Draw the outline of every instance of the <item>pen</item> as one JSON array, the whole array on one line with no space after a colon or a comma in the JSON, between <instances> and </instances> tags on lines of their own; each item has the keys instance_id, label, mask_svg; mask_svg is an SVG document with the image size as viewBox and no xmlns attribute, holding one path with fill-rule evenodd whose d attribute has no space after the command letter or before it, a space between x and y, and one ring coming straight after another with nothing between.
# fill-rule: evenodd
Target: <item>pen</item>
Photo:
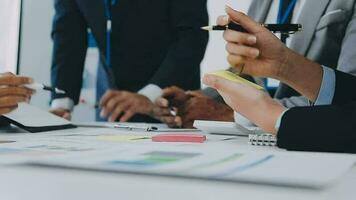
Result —
<instances>
[{"instance_id":1,"label":"pen","mask_svg":"<svg viewBox=\"0 0 356 200\"><path fill-rule=\"evenodd\" d=\"M132 131L133 130L141 130L149 132L152 131L157 131L158 129L157 127L151 126L135 126L119 125L114 125L114 128L125 129Z\"/></svg>"},{"instance_id":2,"label":"pen","mask_svg":"<svg viewBox=\"0 0 356 200\"><path fill-rule=\"evenodd\" d=\"M266 28L272 32L277 33L283 33L292 34L296 32L302 31L302 25L300 24L262 24L260 25ZM201 27L202 30L211 31L223 31L228 29L247 33L247 30L242 27L241 25L231 22L228 25L224 26L214 25L216 26L209 26Z\"/></svg>"},{"instance_id":3,"label":"pen","mask_svg":"<svg viewBox=\"0 0 356 200\"><path fill-rule=\"evenodd\" d=\"M49 91L53 92L57 94L66 94L66 92L57 88L51 87L43 84L37 83L33 83L31 84L27 84L23 85L24 87L35 90L42 90Z\"/></svg>"},{"instance_id":4,"label":"pen","mask_svg":"<svg viewBox=\"0 0 356 200\"><path fill-rule=\"evenodd\" d=\"M140 130L149 132L153 131L157 131L159 130L157 127L153 126L142 126L132 125L114 124L115 125L109 124L82 124L78 123L80 124L75 124L76 126L86 128L107 128L124 129L132 131L135 130Z\"/></svg>"},{"instance_id":5,"label":"pen","mask_svg":"<svg viewBox=\"0 0 356 200\"><path fill-rule=\"evenodd\" d=\"M170 114L175 117L176 115L177 117L177 113L173 107L170 107Z\"/></svg>"}]
</instances>

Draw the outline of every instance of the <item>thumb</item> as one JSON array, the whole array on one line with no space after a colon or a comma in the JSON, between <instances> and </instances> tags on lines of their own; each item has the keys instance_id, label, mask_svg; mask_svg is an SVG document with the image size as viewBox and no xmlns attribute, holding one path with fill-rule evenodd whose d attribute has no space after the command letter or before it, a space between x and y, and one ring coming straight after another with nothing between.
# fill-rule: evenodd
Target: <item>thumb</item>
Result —
<instances>
[{"instance_id":1,"label":"thumb","mask_svg":"<svg viewBox=\"0 0 356 200\"><path fill-rule=\"evenodd\" d=\"M186 94L191 97L207 97L205 95L200 92L196 91L187 91Z\"/></svg>"},{"instance_id":2,"label":"thumb","mask_svg":"<svg viewBox=\"0 0 356 200\"><path fill-rule=\"evenodd\" d=\"M244 28L250 33L257 33L263 31L264 29L261 25L253 20L249 17L243 13L235 10L228 6L226 6L225 10L228 15L232 21L236 23L241 25Z\"/></svg>"},{"instance_id":3,"label":"thumb","mask_svg":"<svg viewBox=\"0 0 356 200\"><path fill-rule=\"evenodd\" d=\"M235 91L236 89L236 87L242 86L241 84L233 82L223 78L219 77L215 75L205 75L203 79L203 83L219 91L226 93L231 93Z\"/></svg>"}]
</instances>

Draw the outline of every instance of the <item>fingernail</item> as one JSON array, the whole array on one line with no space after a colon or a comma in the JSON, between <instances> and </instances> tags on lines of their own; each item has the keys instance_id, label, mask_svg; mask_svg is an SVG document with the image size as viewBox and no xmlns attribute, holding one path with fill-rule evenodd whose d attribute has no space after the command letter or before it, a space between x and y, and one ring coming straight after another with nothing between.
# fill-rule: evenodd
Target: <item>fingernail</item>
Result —
<instances>
[{"instance_id":1,"label":"fingernail","mask_svg":"<svg viewBox=\"0 0 356 200\"><path fill-rule=\"evenodd\" d=\"M103 119L105 116L105 115L104 111L102 111L101 110L100 115Z\"/></svg>"},{"instance_id":2,"label":"fingernail","mask_svg":"<svg viewBox=\"0 0 356 200\"><path fill-rule=\"evenodd\" d=\"M258 57L260 53L260 51L256 49L255 49L251 51L251 55L255 57Z\"/></svg>"},{"instance_id":3,"label":"fingernail","mask_svg":"<svg viewBox=\"0 0 356 200\"><path fill-rule=\"evenodd\" d=\"M248 42L251 44L255 44L257 41L257 37L255 36L249 36L248 38Z\"/></svg>"},{"instance_id":4,"label":"fingernail","mask_svg":"<svg viewBox=\"0 0 356 200\"><path fill-rule=\"evenodd\" d=\"M223 19L227 24L229 21L229 16L224 16Z\"/></svg>"},{"instance_id":5,"label":"fingernail","mask_svg":"<svg viewBox=\"0 0 356 200\"><path fill-rule=\"evenodd\" d=\"M34 82L34 80L32 78L28 78L28 81L30 84Z\"/></svg>"},{"instance_id":6,"label":"fingernail","mask_svg":"<svg viewBox=\"0 0 356 200\"><path fill-rule=\"evenodd\" d=\"M168 107L169 102L167 102L169 101L165 99L163 100L162 101L163 106Z\"/></svg>"}]
</instances>

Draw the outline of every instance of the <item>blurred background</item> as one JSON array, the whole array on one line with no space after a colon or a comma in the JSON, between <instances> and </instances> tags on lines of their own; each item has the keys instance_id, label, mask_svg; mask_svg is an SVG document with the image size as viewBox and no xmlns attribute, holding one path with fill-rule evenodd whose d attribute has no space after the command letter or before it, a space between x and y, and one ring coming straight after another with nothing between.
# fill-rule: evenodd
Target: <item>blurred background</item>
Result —
<instances>
[{"instance_id":1,"label":"blurred background","mask_svg":"<svg viewBox=\"0 0 356 200\"><path fill-rule=\"evenodd\" d=\"M37 82L50 83L50 73L52 49L52 41L50 37L52 20L54 13L53 0L0 0L0 71L9 71L33 77ZM218 69L223 69L229 66L226 60L225 42L223 41L221 32L213 32L210 36L210 40L205 57L201 65L202 73ZM98 61L98 52L96 48L92 47L87 51L86 67L84 75L84 82L81 95L90 100L94 101L95 93L96 69ZM208 0L208 9L210 17L210 24L215 24L216 17L224 14L224 7L227 4L238 10L246 12L252 0ZM79 117L81 121L90 121L94 120L94 111L83 105L76 107L73 116L73 121L78 121ZM49 106L50 97L48 93L39 91L32 99L33 104L48 110Z\"/></svg>"}]
</instances>

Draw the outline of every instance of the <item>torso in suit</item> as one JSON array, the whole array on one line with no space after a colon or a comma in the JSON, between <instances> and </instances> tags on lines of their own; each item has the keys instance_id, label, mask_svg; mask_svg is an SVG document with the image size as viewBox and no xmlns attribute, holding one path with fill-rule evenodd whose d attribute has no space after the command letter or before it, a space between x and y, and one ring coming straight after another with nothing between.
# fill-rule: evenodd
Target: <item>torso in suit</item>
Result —
<instances>
[{"instance_id":1,"label":"torso in suit","mask_svg":"<svg viewBox=\"0 0 356 200\"><path fill-rule=\"evenodd\" d=\"M208 17L206 5L206 0L119 0L112 8L113 23L112 28L112 66L117 89L136 92L149 84L155 84L162 88L175 85L188 90L200 88L200 63L204 55L208 39L208 34L196 28L208 24ZM82 84L82 75L87 46L87 31L91 29L102 55L105 55L106 43L106 24L104 0L55 0L56 13L53 24L53 33L54 47L52 71L52 79L53 85L66 91L68 96L77 104ZM56 95L52 98L64 97Z\"/></svg>"},{"instance_id":2,"label":"torso in suit","mask_svg":"<svg viewBox=\"0 0 356 200\"><path fill-rule=\"evenodd\" d=\"M356 84L356 77L342 72L336 72L336 88L332 106L326 106L304 107L293 108L287 111L283 116L278 134L278 147L285 148L291 150L310 151L333 152L356 153L356 92L352 89Z\"/></svg>"}]
</instances>

